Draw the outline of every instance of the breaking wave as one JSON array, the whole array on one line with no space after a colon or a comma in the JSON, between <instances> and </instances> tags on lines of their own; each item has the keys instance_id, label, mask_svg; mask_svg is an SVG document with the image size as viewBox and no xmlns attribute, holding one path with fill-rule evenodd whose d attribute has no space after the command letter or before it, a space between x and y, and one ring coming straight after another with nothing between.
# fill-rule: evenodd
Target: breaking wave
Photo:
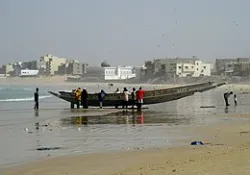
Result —
<instances>
[{"instance_id":1,"label":"breaking wave","mask_svg":"<svg viewBox=\"0 0 250 175\"><path fill-rule=\"evenodd\" d=\"M34 97L26 97L28 98L23 98L9 99L0 99L0 102L18 102L29 101L33 101L34 99ZM49 98L53 96L50 95L46 95L48 96L39 96L39 99Z\"/></svg>"}]
</instances>

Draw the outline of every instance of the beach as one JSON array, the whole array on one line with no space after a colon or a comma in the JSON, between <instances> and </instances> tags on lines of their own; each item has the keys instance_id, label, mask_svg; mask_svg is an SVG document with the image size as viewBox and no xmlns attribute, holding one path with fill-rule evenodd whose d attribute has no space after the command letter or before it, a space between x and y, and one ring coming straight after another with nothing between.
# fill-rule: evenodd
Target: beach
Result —
<instances>
[{"instance_id":1,"label":"beach","mask_svg":"<svg viewBox=\"0 0 250 175\"><path fill-rule=\"evenodd\" d=\"M4 174L9 175L16 175L20 174L27 175L40 175L44 174L51 175L58 175L65 174L69 175L88 174L126 175L129 174L133 175L142 174L209 174L250 174L250 168L249 163L250 157L249 151L250 147L250 140L249 136L250 132L250 124L244 120L240 122L230 122L211 127L211 126L193 129L187 128L186 132L200 132L200 137L196 138L203 141L205 145L199 146L189 146L191 140L186 140L187 146L153 150L138 150L101 154L94 154L74 156L68 156L42 160L26 165L7 170ZM241 116L233 115L229 117L239 117Z\"/></svg>"},{"instance_id":2,"label":"beach","mask_svg":"<svg viewBox=\"0 0 250 175\"><path fill-rule=\"evenodd\" d=\"M72 87L76 87L80 86L80 87L84 86L88 87L99 86L106 88L107 89L113 88L108 86L110 83L100 82L83 82L85 81L80 82L76 81L77 82L67 82L67 77L65 76L55 76L51 77L24 77L26 78L16 77L0 79L0 85L27 85L46 86L52 86ZM149 87L162 88L169 87L173 87L178 85L170 84L128 84L120 82L116 82L118 83L112 83L114 86L118 87L133 86L140 87L138 86L143 86L144 88Z\"/></svg>"},{"instance_id":3,"label":"beach","mask_svg":"<svg viewBox=\"0 0 250 175\"><path fill-rule=\"evenodd\" d=\"M99 87L112 91L107 84L101 84L97 87L98 83L83 83L79 84L64 82L63 77L59 80L38 78L22 80L13 79L6 84L2 82L4 95L11 99L2 99L1 105L0 130L0 135L3 141L0 147L1 159L0 164L0 174L12 175L19 174L23 175L40 174L56 175L67 174L71 175L82 174L152 174L250 174L249 162L250 156L248 152L250 148L250 141L249 137L250 131L249 99L250 85L229 84L219 88L171 102L149 106L143 111L143 115L134 113L108 109L104 111L96 109L87 111L83 110L70 110L68 104L48 95L46 90L51 89L56 91L60 88L68 89L79 85L88 87L93 91L97 91ZM41 99L41 110L36 114L28 107L34 104L31 98L23 98L33 93L35 86L40 86L44 99ZM231 106L226 110L222 95L227 90L233 90L237 95L239 102L238 106L232 105L234 100L230 99ZM56 151L37 152L36 148L45 146L58 146L62 148ZM173 85L145 85L149 89L175 86ZM191 141L202 141L204 145L190 146ZM126 86L141 86L139 85L115 84L114 88ZM13 99L7 93L20 95L19 99ZM42 127L38 130L34 129L37 123ZM201 108L201 106L212 106L216 108ZM29 133L24 130L29 129Z\"/></svg>"}]
</instances>

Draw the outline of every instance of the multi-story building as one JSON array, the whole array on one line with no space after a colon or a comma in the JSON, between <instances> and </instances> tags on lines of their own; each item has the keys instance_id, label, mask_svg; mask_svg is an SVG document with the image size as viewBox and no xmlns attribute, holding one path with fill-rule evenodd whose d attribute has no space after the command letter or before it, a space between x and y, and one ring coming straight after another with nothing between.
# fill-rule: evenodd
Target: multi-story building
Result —
<instances>
[{"instance_id":1,"label":"multi-story building","mask_svg":"<svg viewBox=\"0 0 250 175\"><path fill-rule=\"evenodd\" d=\"M80 61L72 60L74 61L70 61L70 62L65 64L61 64L58 68L57 74L60 75L66 75L64 74L73 75L78 75L82 76L82 75L86 74L86 67L87 65L83 63L78 62Z\"/></svg>"},{"instance_id":2,"label":"multi-story building","mask_svg":"<svg viewBox=\"0 0 250 175\"><path fill-rule=\"evenodd\" d=\"M177 63L176 66L176 75L179 77L185 77L189 76L194 77L207 76L211 76L211 68L210 64L206 64L199 60L195 60L194 63Z\"/></svg>"},{"instance_id":3,"label":"multi-story building","mask_svg":"<svg viewBox=\"0 0 250 175\"><path fill-rule=\"evenodd\" d=\"M240 76L249 76L250 74L250 58L236 58L234 59L216 59L216 64L215 62L216 70L217 74L222 75Z\"/></svg>"},{"instance_id":4,"label":"multi-story building","mask_svg":"<svg viewBox=\"0 0 250 175\"><path fill-rule=\"evenodd\" d=\"M228 58L226 59L216 59L215 64L215 68L218 75L225 75L223 74L233 72L234 67L233 69L234 64L237 62L237 59Z\"/></svg>"},{"instance_id":5,"label":"multi-story building","mask_svg":"<svg viewBox=\"0 0 250 175\"><path fill-rule=\"evenodd\" d=\"M161 76L168 75L182 77L190 76L194 77L205 76L210 76L211 74L211 65L209 64L202 63L202 61L195 57L191 58L180 58L176 57L178 58L173 58L155 59L151 64L150 62L146 62L145 66L148 67L146 68L150 70L145 72L147 73L151 73L155 76ZM147 74L145 75L148 76Z\"/></svg>"},{"instance_id":6,"label":"multi-story building","mask_svg":"<svg viewBox=\"0 0 250 175\"><path fill-rule=\"evenodd\" d=\"M65 58L61 58L51 55L45 55L47 56L42 56L39 61L39 62L43 64L43 65L40 66L45 67L45 74L48 75L55 75L58 71L58 67L63 64L66 64L67 63L67 59Z\"/></svg>"},{"instance_id":7,"label":"multi-story building","mask_svg":"<svg viewBox=\"0 0 250 175\"><path fill-rule=\"evenodd\" d=\"M76 75L82 75L83 73L83 64L78 62L71 62L73 63L68 63L66 70L67 70L67 74Z\"/></svg>"},{"instance_id":8,"label":"multi-story building","mask_svg":"<svg viewBox=\"0 0 250 175\"><path fill-rule=\"evenodd\" d=\"M118 66L116 67L104 67L104 80L122 80L134 78L136 77L136 75L133 70L134 70L133 67L129 66L124 67Z\"/></svg>"}]
</instances>

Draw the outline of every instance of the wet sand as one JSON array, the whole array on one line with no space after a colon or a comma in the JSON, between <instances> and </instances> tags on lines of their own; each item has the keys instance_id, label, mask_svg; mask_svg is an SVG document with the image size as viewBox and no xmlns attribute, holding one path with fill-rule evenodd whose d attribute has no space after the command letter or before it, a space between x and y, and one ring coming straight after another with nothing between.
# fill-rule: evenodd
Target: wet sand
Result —
<instances>
[{"instance_id":1,"label":"wet sand","mask_svg":"<svg viewBox=\"0 0 250 175\"><path fill-rule=\"evenodd\" d=\"M65 174L69 175L90 174L124 175L129 174L133 175L144 174L193 174L250 174L250 156L249 152L250 146L250 122L249 124L250 115L244 115L243 121L229 121L222 124L211 126L194 127L194 128L187 127L185 132L195 133L199 132L199 137L196 136L196 140L200 140L206 145L200 146L190 146L191 139L186 140L187 146L152 150L138 150L99 154L93 154L74 156L66 156L54 158L48 158L26 165L9 169L5 171L4 175L44 175L60 175ZM229 117L242 117L239 115L235 114ZM219 116L217 117L224 117L229 115Z\"/></svg>"}]
</instances>

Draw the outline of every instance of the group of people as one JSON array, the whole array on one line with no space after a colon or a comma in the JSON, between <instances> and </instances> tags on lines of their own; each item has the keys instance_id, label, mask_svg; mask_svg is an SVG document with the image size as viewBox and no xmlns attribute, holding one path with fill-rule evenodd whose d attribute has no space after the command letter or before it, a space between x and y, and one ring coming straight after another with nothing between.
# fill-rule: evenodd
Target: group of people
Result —
<instances>
[{"instance_id":1,"label":"group of people","mask_svg":"<svg viewBox=\"0 0 250 175\"><path fill-rule=\"evenodd\" d=\"M136 91L136 87L135 89L134 87L132 91L131 94L125 86L122 93L123 95L123 101L122 108L128 108L129 96L131 96L132 105L132 109L134 109L135 105L137 105L137 108L140 109L141 109L141 107L143 103L143 99L145 92L145 90L144 90L140 87L138 91ZM117 87L117 89L115 93L121 93Z\"/></svg>"},{"instance_id":2,"label":"group of people","mask_svg":"<svg viewBox=\"0 0 250 175\"><path fill-rule=\"evenodd\" d=\"M123 97L123 101L122 106L124 108L128 108L130 96L131 96L132 106L133 110L136 104L138 106L136 107L140 110L143 103L143 99L145 92L141 87L140 87L138 91L137 92L135 87L132 91L131 94L125 86L124 89L122 93ZM81 104L83 107L84 108L88 108L88 93L86 88L81 89L80 87L76 89L71 90L74 95L76 100L77 109L78 107L79 109ZM105 91L103 90L101 90L98 94L98 99L100 107L101 108L103 108L103 103L106 95L107 95ZM34 109L37 110L39 109L39 90L37 87L36 90L34 94L34 103L35 101ZM117 87L117 89L115 93L121 93ZM70 105L74 105L73 103ZM72 106L71 106L72 108L74 107Z\"/></svg>"},{"instance_id":3,"label":"group of people","mask_svg":"<svg viewBox=\"0 0 250 175\"><path fill-rule=\"evenodd\" d=\"M136 91L136 88L133 88L131 94L125 86L122 93L123 97L123 101L122 106L124 108L128 108L129 98L130 100L129 96L131 96L132 105L132 109L134 109L135 105L137 105L137 109L141 109L143 102L143 98L145 94L145 90L143 90L140 86L139 90ZM84 108L88 108L88 93L86 88L81 89L80 87L75 90L71 91L74 93L76 100L77 108L81 107L80 106L80 103L83 107ZM103 103L106 95L107 95L105 91L103 90L101 90L98 94L98 99L100 106L100 108L103 108ZM39 109L39 88L36 88L36 90L34 94L34 103L35 101L34 109L37 110ZM230 106L229 101L229 97L234 93L231 91L227 92L226 91L223 95L225 102L225 103L227 107ZM236 94L234 94L234 99L235 107L238 103L238 102ZM121 93L118 88L117 89L115 92L116 93Z\"/></svg>"},{"instance_id":4,"label":"group of people","mask_svg":"<svg viewBox=\"0 0 250 175\"><path fill-rule=\"evenodd\" d=\"M86 88L81 89L80 86L78 89L74 90L73 91L75 95L77 107L78 108L80 107L80 103L83 107L84 108L88 108L88 93L86 89Z\"/></svg>"},{"instance_id":5,"label":"group of people","mask_svg":"<svg viewBox=\"0 0 250 175\"><path fill-rule=\"evenodd\" d=\"M88 108L88 93L86 88L81 89L80 86L78 89L74 90L73 91L74 94L76 99L77 108L80 108L80 105L84 106L82 107L84 108ZM100 108L103 108L103 104L105 96L107 95L105 91L103 90L101 90L98 94L98 99L100 106Z\"/></svg>"},{"instance_id":6,"label":"group of people","mask_svg":"<svg viewBox=\"0 0 250 175\"><path fill-rule=\"evenodd\" d=\"M122 93L123 97L123 101L122 106L124 108L128 108L130 96L131 96L132 106L133 109L137 104L138 109L141 109L141 107L143 103L143 99L145 92L141 87L140 87L138 91L137 92L135 87L132 91L131 94L125 86ZM74 94L76 99L77 108L80 108L80 104L81 106L82 104L83 108L88 108L88 93L85 87L83 90L79 87L78 89L74 90L73 91ZM104 90L101 90L98 94L98 99L100 107L101 108L103 108L103 103L107 94ZM116 93L121 93L118 88L117 89L115 92Z\"/></svg>"}]
</instances>

